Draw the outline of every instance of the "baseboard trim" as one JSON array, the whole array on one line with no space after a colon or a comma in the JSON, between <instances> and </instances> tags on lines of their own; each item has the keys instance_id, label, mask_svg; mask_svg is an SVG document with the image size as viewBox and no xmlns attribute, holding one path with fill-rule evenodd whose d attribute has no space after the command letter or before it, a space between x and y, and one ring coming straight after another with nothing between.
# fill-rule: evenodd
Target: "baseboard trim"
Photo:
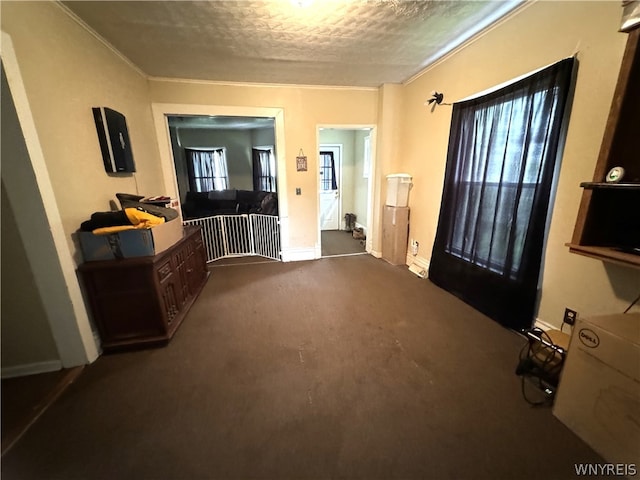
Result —
<instances>
[{"instance_id":1,"label":"baseboard trim","mask_svg":"<svg viewBox=\"0 0 640 480\"><path fill-rule=\"evenodd\" d=\"M407 265L415 264L415 265L428 272L430 261L429 259L419 256L414 256L410 254L407 254Z\"/></svg>"},{"instance_id":2,"label":"baseboard trim","mask_svg":"<svg viewBox=\"0 0 640 480\"><path fill-rule=\"evenodd\" d=\"M314 248L295 248L293 249L288 249L281 252L282 261L284 262L313 260L316 259L316 252Z\"/></svg>"},{"instance_id":3,"label":"baseboard trim","mask_svg":"<svg viewBox=\"0 0 640 480\"><path fill-rule=\"evenodd\" d=\"M547 330L557 330L557 327L554 326L538 318L537 317L534 323L534 326L546 331Z\"/></svg>"},{"instance_id":4,"label":"baseboard trim","mask_svg":"<svg viewBox=\"0 0 640 480\"><path fill-rule=\"evenodd\" d=\"M61 370L62 368L62 362L59 360L50 360L52 361L37 362L26 364L7 367L2 367L0 374L1 378L4 379L25 376Z\"/></svg>"}]
</instances>

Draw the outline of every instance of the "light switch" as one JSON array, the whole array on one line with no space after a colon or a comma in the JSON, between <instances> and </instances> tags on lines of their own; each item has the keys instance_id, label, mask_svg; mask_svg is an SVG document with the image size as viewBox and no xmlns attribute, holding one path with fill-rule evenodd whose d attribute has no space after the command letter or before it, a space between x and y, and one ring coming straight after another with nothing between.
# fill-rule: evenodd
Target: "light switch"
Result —
<instances>
[{"instance_id":1,"label":"light switch","mask_svg":"<svg viewBox=\"0 0 640 480\"><path fill-rule=\"evenodd\" d=\"M301 188L297 187L296 190L296 195L301 195Z\"/></svg>"}]
</instances>

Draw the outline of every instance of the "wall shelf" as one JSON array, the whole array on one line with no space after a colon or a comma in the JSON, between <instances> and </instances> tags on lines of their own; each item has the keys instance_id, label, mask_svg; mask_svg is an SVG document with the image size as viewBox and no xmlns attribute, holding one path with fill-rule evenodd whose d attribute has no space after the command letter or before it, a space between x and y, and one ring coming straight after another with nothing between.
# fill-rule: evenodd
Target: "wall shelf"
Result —
<instances>
[{"instance_id":1,"label":"wall shelf","mask_svg":"<svg viewBox=\"0 0 640 480\"><path fill-rule=\"evenodd\" d=\"M627 42L598 157L593 175L593 181L581 183L582 197L571 242L567 243L570 252L609 262L640 269L640 255L629 253L640 247L640 160L638 156L637 127L640 123L640 28L636 28L628 33ZM602 181L613 167L622 167L625 171L625 182L609 183Z\"/></svg>"},{"instance_id":2,"label":"wall shelf","mask_svg":"<svg viewBox=\"0 0 640 480\"><path fill-rule=\"evenodd\" d=\"M583 188L588 189L601 189L624 190L640 190L640 183L617 183L595 182L583 182L579 185Z\"/></svg>"},{"instance_id":3,"label":"wall shelf","mask_svg":"<svg viewBox=\"0 0 640 480\"><path fill-rule=\"evenodd\" d=\"M624 252L618 249L609 247L589 246L567 243L570 252L597 259L617 264L636 268L640 268L640 255Z\"/></svg>"}]
</instances>

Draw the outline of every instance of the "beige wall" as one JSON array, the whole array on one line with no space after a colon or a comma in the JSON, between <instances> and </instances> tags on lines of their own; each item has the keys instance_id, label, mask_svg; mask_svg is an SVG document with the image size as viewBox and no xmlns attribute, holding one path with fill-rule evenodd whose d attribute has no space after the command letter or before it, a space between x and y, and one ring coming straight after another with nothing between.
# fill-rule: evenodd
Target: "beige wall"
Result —
<instances>
[{"instance_id":1,"label":"beige wall","mask_svg":"<svg viewBox=\"0 0 640 480\"><path fill-rule=\"evenodd\" d=\"M223 85L215 83L169 81L153 79L149 81L151 102L162 104L168 104L279 108L284 109L284 152L278 151L278 157L284 156L286 160L286 191L278 193L287 198L289 232L288 247L295 250L314 250L318 239L317 145L317 127L324 124L349 125L377 124L377 103L378 91L374 89L277 86L243 85ZM308 158L308 171L297 173L295 158L301 149ZM301 188L302 195L295 195L295 188Z\"/></svg>"},{"instance_id":2,"label":"beige wall","mask_svg":"<svg viewBox=\"0 0 640 480\"><path fill-rule=\"evenodd\" d=\"M35 130L9 36L2 33L3 67L0 115L2 128L0 149L3 195L2 210L2 276L4 281L2 291L2 343L2 377L35 373L88 363L98 357L98 353L79 287L67 238L62 227L59 213ZM53 359L50 342L53 336L55 342ZM13 84L10 90L9 79Z\"/></svg>"},{"instance_id":3,"label":"beige wall","mask_svg":"<svg viewBox=\"0 0 640 480\"><path fill-rule=\"evenodd\" d=\"M70 243L72 234L92 212L109 210L109 201L114 199L117 192L139 193L143 195L161 194L163 185L161 171L157 163L158 150L152 118L146 79L73 20L55 2L1 2L1 29L11 36L33 116L65 231ZM137 172L135 176L109 176L104 170L91 109L95 106L106 106L121 112L126 116Z\"/></svg>"},{"instance_id":4,"label":"beige wall","mask_svg":"<svg viewBox=\"0 0 640 480\"><path fill-rule=\"evenodd\" d=\"M33 271L39 288L50 288L44 292L49 298L43 302L63 366L68 367L93 361L97 354L73 261L81 261L71 234L94 212L108 210L116 192L162 192L163 180L157 160L158 152L146 79L117 55L85 30L55 2L0 2L3 36L2 55L13 94L21 94L17 107L21 113L20 122L27 121L28 132L25 137L30 149L40 189L20 194L33 204L21 203L20 210L37 208L36 202L44 200L49 224L26 225L22 230L37 231L39 226L54 239L36 239L47 249L25 248L31 262L41 267ZM92 106L108 106L126 114L138 173L134 176L110 176L105 173L91 110ZM38 369L37 359L20 357L9 359L4 356L2 360L8 364L26 362L24 373ZM3 162L3 179L5 172L9 161L5 158ZM35 343L38 334L34 332L30 341ZM17 305L2 305L9 310ZM39 362L48 361L46 354ZM9 193L10 199L17 196Z\"/></svg>"},{"instance_id":5,"label":"beige wall","mask_svg":"<svg viewBox=\"0 0 640 480\"><path fill-rule=\"evenodd\" d=\"M381 86L378 100L379 118L377 126L377 135L375 143L375 163L373 183L374 196L373 201L372 218L368 219L369 223L368 227L377 231L381 231L382 215L386 198L386 175L401 171L401 161L400 156L401 142L405 141L401 136L402 119L405 117L404 104L405 89L401 85L391 84L386 84ZM377 256L381 257L381 235L376 235L371 239L372 253Z\"/></svg>"},{"instance_id":6,"label":"beige wall","mask_svg":"<svg viewBox=\"0 0 640 480\"><path fill-rule=\"evenodd\" d=\"M116 192L137 192L143 195L164 193L165 185L158 144L168 139L157 138L152 112L152 103L204 106L232 106L282 109L284 113L284 146L276 153L286 159L285 184L289 235L284 244L294 249L307 250L315 248L318 236L317 133L318 125L376 125L373 216L368 227L378 229L385 196L385 174L397 172L412 173L415 185L411 192L411 237L420 241L420 258L429 259L438 217L451 114L450 106L440 105L433 112L423 104L433 90L443 91L447 102L455 101L570 55L577 49L580 65L564 157L562 161L544 265L539 318L558 325L566 305L585 315L622 311L640 289L639 273L568 253L564 243L570 240L581 194L578 184L592 176L626 37L617 31L621 14L618 2L537 2L405 85L384 85L379 89L333 88L293 86L227 85L215 83L149 80L69 17L58 4L51 2L1 2L1 29L11 36L70 253L76 253L70 234L93 212L107 209ZM135 176L108 176L104 171L90 107L107 106L126 114L137 170ZM297 172L295 158L301 149L308 156L308 172ZM373 254L380 255L379 237L372 240ZM294 194L300 187L303 195Z\"/></svg>"},{"instance_id":7,"label":"beige wall","mask_svg":"<svg viewBox=\"0 0 640 480\"><path fill-rule=\"evenodd\" d=\"M48 317L34 279L34 274L29 263L16 224L14 212L7 197L3 180L1 191L1 260L2 264L1 313L1 362L3 371L17 366L47 363L59 364L60 360L52 333L48 323Z\"/></svg>"},{"instance_id":8,"label":"beige wall","mask_svg":"<svg viewBox=\"0 0 640 480\"><path fill-rule=\"evenodd\" d=\"M377 120L377 91L373 89L347 89L291 87L226 86L179 82L151 82L126 61L87 31L56 2L1 2L1 30L9 35L26 94L59 218L60 228L70 254L78 263L82 260L71 235L93 212L108 210L118 191L150 195L165 194L165 182L152 110L152 102L160 102L205 105L264 106L284 109L285 146L276 153L286 159L286 172L277 174L288 180L282 194L288 198L288 236L282 244L290 248L313 251L317 242L316 133L318 124L375 124ZM109 176L104 170L91 111L92 106L108 106L126 115L137 171L135 175ZM295 172L295 157L301 148L309 156L309 171ZM295 196L295 187L302 188L302 195Z\"/></svg>"},{"instance_id":9,"label":"beige wall","mask_svg":"<svg viewBox=\"0 0 640 480\"><path fill-rule=\"evenodd\" d=\"M24 221L26 215L34 224L43 223L46 230L46 219L36 195L29 195L30 204L24 205L15 195L13 205L5 185L6 181L15 192L34 188L35 179L11 94L3 67L0 95L0 108L2 131L2 141L0 145L0 156L3 160L0 207L1 260L2 269L1 282L1 353L2 377L12 376L24 365L36 366L38 370L58 367L61 363L49 322L49 318L37 284L34 270L28 256L17 223L16 216ZM30 231L30 243L42 251L45 239L35 232Z\"/></svg>"},{"instance_id":10,"label":"beige wall","mask_svg":"<svg viewBox=\"0 0 640 480\"><path fill-rule=\"evenodd\" d=\"M619 2L536 2L459 52L431 68L404 88L404 114L401 119L400 164L402 169L414 175L414 187L410 194L411 220L411 237L421 242L419 255L428 259L431 253L439 212L451 114L451 106L441 105L432 110L423 105L433 90L444 92L444 102L453 102L569 56L578 50L579 70L564 155L562 161L543 270L543 280L538 318L556 326L561 322L565 306L575 309L582 315L622 312L640 290L640 275L637 270L603 264L599 261L569 253L564 243L570 241L581 196L580 182L591 180L627 36L617 32L621 17Z\"/></svg>"}]
</instances>

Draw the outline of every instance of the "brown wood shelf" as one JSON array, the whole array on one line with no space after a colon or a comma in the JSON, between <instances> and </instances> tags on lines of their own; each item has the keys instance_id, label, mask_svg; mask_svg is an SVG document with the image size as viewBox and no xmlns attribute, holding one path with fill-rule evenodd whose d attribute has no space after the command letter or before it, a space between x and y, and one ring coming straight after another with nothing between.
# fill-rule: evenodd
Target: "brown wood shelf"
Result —
<instances>
[{"instance_id":1,"label":"brown wood shelf","mask_svg":"<svg viewBox=\"0 0 640 480\"><path fill-rule=\"evenodd\" d=\"M601 189L624 190L640 190L640 183L617 183L595 182L583 182L579 185L583 188L588 189Z\"/></svg>"},{"instance_id":2,"label":"brown wood shelf","mask_svg":"<svg viewBox=\"0 0 640 480\"><path fill-rule=\"evenodd\" d=\"M603 261L638 268L640 268L640 255L624 252L614 248L597 246L588 246L569 243L564 244L569 247L569 252L579 254L589 257L599 259Z\"/></svg>"},{"instance_id":3,"label":"brown wood shelf","mask_svg":"<svg viewBox=\"0 0 640 480\"><path fill-rule=\"evenodd\" d=\"M624 251L620 248L606 247L602 245L640 246L640 211L636 207L640 199L640 163L638 159L637 136L637 127L640 123L640 96L637 89L640 84L640 28L636 28L628 32L626 46L621 63L618 78L608 116L595 169L591 181L581 183L582 196L571 241L567 244L570 252L629 267L640 268L640 256L635 252ZM625 169L625 180L618 183L609 183L601 181L610 169L617 166Z\"/></svg>"}]
</instances>

